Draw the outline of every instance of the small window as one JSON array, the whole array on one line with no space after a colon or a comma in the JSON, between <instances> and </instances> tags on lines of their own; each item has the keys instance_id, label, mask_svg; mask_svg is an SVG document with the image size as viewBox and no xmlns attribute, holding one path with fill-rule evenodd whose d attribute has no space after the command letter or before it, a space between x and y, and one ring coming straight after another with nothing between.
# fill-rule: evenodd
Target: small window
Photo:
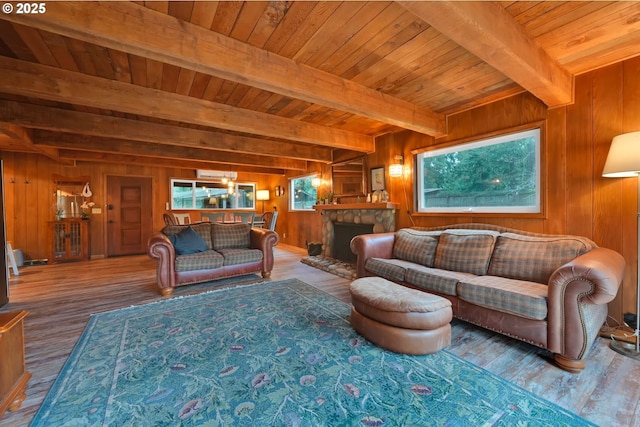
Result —
<instances>
[{"instance_id":1,"label":"small window","mask_svg":"<svg viewBox=\"0 0 640 427\"><path fill-rule=\"evenodd\" d=\"M255 209L254 195L255 191L255 184L245 183L234 183L230 185L219 182L183 180L171 179L171 196L172 200L171 205L172 210L189 209L205 210L214 209Z\"/></svg>"},{"instance_id":2,"label":"small window","mask_svg":"<svg viewBox=\"0 0 640 427\"><path fill-rule=\"evenodd\" d=\"M418 212L523 213L541 213L540 154L540 128L525 131L421 153L417 157L417 174Z\"/></svg>"},{"instance_id":3,"label":"small window","mask_svg":"<svg viewBox=\"0 0 640 427\"><path fill-rule=\"evenodd\" d=\"M318 177L315 174L291 179L290 184L290 210L312 210L317 201L317 188L313 186L313 180Z\"/></svg>"}]
</instances>

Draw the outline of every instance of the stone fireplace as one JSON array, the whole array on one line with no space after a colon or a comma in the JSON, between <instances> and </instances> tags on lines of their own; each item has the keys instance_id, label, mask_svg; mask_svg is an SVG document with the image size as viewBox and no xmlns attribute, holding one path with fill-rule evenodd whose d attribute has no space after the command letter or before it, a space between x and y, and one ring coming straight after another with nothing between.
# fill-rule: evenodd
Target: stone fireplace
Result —
<instances>
[{"instance_id":1,"label":"stone fireplace","mask_svg":"<svg viewBox=\"0 0 640 427\"><path fill-rule=\"evenodd\" d=\"M370 232L377 233L395 231L395 218L398 205L393 203L351 203L347 204L325 205L316 205L314 208L322 214L323 257L334 257L334 250L333 245L335 237L335 224L352 224L373 225ZM344 242L340 245L348 247L342 249L350 252L348 242ZM349 237L359 234L365 234L365 232L361 232ZM363 226L362 230L368 229Z\"/></svg>"}]
</instances>

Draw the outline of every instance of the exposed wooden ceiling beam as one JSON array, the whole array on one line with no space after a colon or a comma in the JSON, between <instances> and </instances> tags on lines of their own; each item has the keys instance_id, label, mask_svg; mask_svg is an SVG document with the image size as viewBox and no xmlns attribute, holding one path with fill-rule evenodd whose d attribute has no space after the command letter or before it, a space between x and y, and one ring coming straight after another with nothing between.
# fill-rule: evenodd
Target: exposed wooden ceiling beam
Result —
<instances>
[{"instance_id":1,"label":"exposed wooden ceiling beam","mask_svg":"<svg viewBox=\"0 0 640 427\"><path fill-rule=\"evenodd\" d=\"M336 148L344 148L371 153L375 151L374 138L363 134L336 129L239 108L186 96L68 71L53 67L36 64L0 56L0 92L117 111L144 116L195 124L246 133L278 138L312 144L318 144Z\"/></svg>"},{"instance_id":2,"label":"exposed wooden ceiling beam","mask_svg":"<svg viewBox=\"0 0 640 427\"><path fill-rule=\"evenodd\" d=\"M36 152L42 154L55 161L64 165L74 165L68 161L64 161L60 158L58 150L56 148L39 146L34 143L29 131L22 127L11 124L0 124L0 133L8 137L15 144L24 146L26 152Z\"/></svg>"},{"instance_id":3,"label":"exposed wooden ceiling beam","mask_svg":"<svg viewBox=\"0 0 640 427\"><path fill-rule=\"evenodd\" d=\"M429 110L337 76L296 62L292 60L172 17L129 2L56 2L47 5L47 14L24 16L13 14L3 16L7 20L156 60L299 99L355 114L434 136L442 136L446 133L444 116Z\"/></svg>"},{"instance_id":4,"label":"exposed wooden ceiling beam","mask_svg":"<svg viewBox=\"0 0 640 427\"><path fill-rule=\"evenodd\" d=\"M192 160L183 160L160 158L122 154L70 150L60 149L60 156L64 159L72 159L78 161L87 161L89 162L144 165L169 168L190 169L202 169L229 170L229 164ZM251 167L249 166L238 165L233 167L233 171L264 174L279 175L285 175L285 169Z\"/></svg>"},{"instance_id":5,"label":"exposed wooden ceiling beam","mask_svg":"<svg viewBox=\"0 0 640 427\"><path fill-rule=\"evenodd\" d=\"M160 124L101 115L0 100L0 122L11 123L30 128L140 141L189 147L248 153L329 163L332 159L331 149L322 147L283 141L271 141L262 139Z\"/></svg>"},{"instance_id":6,"label":"exposed wooden ceiling beam","mask_svg":"<svg viewBox=\"0 0 640 427\"><path fill-rule=\"evenodd\" d=\"M34 144L72 150L103 152L162 158L185 160L196 160L237 165L247 165L258 167L299 170L305 170L307 166L307 161L242 153L236 153L208 150L198 148L170 146L136 141L128 141L119 139L52 132L44 130L35 130L33 136Z\"/></svg>"},{"instance_id":7,"label":"exposed wooden ceiling beam","mask_svg":"<svg viewBox=\"0 0 640 427\"><path fill-rule=\"evenodd\" d=\"M473 1L399 1L401 5L464 48L489 64L551 107L573 103L574 85L573 76L536 43L504 8L495 2Z\"/></svg>"}]
</instances>

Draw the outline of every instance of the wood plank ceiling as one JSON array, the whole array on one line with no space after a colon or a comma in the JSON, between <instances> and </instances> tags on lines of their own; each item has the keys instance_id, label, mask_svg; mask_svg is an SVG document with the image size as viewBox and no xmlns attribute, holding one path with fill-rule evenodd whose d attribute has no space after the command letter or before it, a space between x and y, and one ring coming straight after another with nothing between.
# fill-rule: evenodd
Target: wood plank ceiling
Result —
<instances>
[{"instance_id":1,"label":"wood plank ceiling","mask_svg":"<svg viewBox=\"0 0 640 427\"><path fill-rule=\"evenodd\" d=\"M67 165L79 161L149 164L171 167L218 169L278 174L307 168L309 162L331 163L336 151L373 152L375 136L406 128L437 137L446 134L446 116L528 90L551 108L573 102L573 76L640 55L640 2L413 2L208 1L92 2L44 2L46 12L34 14L6 13L0 16L0 150L40 153Z\"/></svg>"}]
</instances>

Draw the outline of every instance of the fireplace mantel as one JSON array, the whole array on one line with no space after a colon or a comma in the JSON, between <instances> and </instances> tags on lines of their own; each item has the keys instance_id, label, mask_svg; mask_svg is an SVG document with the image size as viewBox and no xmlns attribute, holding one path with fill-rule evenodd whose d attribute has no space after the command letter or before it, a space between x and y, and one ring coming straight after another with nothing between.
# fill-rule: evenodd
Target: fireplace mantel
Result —
<instances>
[{"instance_id":1,"label":"fireplace mantel","mask_svg":"<svg viewBox=\"0 0 640 427\"><path fill-rule=\"evenodd\" d=\"M334 204L318 205L314 205L313 208L318 211L327 210L380 210L389 209L394 210L398 209L399 204L388 202L383 202L379 203L356 203Z\"/></svg>"},{"instance_id":2,"label":"fireplace mantel","mask_svg":"<svg viewBox=\"0 0 640 427\"><path fill-rule=\"evenodd\" d=\"M323 223L323 228L322 232L323 236L323 256L332 257L332 245L334 238L334 223L373 224L373 233L379 233L395 231L395 214L399 206L397 203L383 202L378 203L355 203L316 205L313 208L322 215Z\"/></svg>"}]
</instances>

